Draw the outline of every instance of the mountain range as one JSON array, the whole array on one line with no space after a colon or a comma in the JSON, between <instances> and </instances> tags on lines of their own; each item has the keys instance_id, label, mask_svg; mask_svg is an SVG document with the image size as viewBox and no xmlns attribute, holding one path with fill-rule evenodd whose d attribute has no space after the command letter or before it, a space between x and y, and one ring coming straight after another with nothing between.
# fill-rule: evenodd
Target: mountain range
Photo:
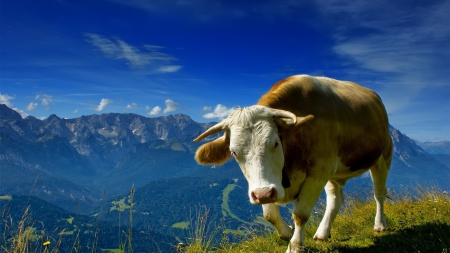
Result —
<instances>
[{"instance_id":1,"label":"mountain range","mask_svg":"<svg viewBox=\"0 0 450 253\"><path fill-rule=\"evenodd\" d=\"M89 215L102 213L105 221L117 223L117 211L128 206L120 207L129 196L132 186L135 193L133 206L135 226L139 228L151 228L166 236L179 237L182 230L177 225L189 223L190 213L201 207L206 207L212 221L218 222L225 218L231 227L236 229L243 224L263 224L260 207L250 205L247 198L247 184L237 164L233 160L221 166L204 167L197 164L193 158L195 151L200 144L192 142L195 137L216 123L197 123L188 116L181 114L150 118L139 115L114 113L84 116L72 119L64 119L54 115L42 120L29 116L25 118L4 104L0 104L0 195L34 196L69 212ZM387 187L396 192L413 185L436 186L447 191L450 187L450 142L430 143L421 143L413 140L391 126L390 131L394 144L394 155ZM370 192L370 176L366 174L361 177L350 180L344 190L354 193L363 187ZM289 210L288 206L281 211L287 214ZM124 221L127 215L124 211Z\"/></svg>"}]
</instances>

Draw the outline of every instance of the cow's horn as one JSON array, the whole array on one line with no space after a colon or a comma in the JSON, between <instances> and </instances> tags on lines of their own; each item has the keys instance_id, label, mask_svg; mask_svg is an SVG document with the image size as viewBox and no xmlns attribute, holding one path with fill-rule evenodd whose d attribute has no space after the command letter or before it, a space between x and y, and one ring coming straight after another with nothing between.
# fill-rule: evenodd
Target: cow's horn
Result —
<instances>
[{"instance_id":1,"label":"cow's horn","mask_svg":"<svg viewBox=\"0 0 450 253\"><path fill-rule=\"evenodd\" d=\"M223 121L211 127L200 135L195 139L194 138L194 142L197 142L205 138L206 137L225 130L227 129L227 124L226 120L223 120Z\"/></svg>"},{"instance_id":2,"label":"cow's horn","mask_svg":"<svg viewBox=\"0 0 450 253\"><path fill-rule=\"evenodd\" d=\"M273 116L276 118L279 118L281 122L287 126L293 126L298 127L306 123L314 118L314 116L312 115L308 115L304 117L298 117L294 114L288 111L276 109L272 109Z\"/></svg>"},{"instance_id":3,"label":"cow's horn","mask_svg":"<svg viewBox=\"0 0 450 253\"><path fill-rule=\"evenodd\" d=\"M271 109L272 113L273 113L273 117L278 118L282 118L284 122L288 125L294 125L297 123L297 119L296 115L288 111L276 109Z\"/></svg>"}]
</instances>

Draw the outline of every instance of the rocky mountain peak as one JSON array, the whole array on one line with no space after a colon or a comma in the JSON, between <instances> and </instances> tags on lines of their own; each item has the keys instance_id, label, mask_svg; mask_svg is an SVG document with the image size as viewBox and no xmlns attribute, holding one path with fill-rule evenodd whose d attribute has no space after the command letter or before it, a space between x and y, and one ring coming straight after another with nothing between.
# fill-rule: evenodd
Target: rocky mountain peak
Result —
<instances>
[{"instance_id":1,"label":"rocky mountain peak","mask_svg":"<svg viewBox=\"0 0 450 253\"><path fill-rule=\"evenodd\" d=\"M6 105L4 104L0 104L0 120L21 120L22 118L20 114L14 110L10 108Z\"/></svg>"},{"instance_id":2,"label":"rocky mountain peak","mask_svg":"<svg viewBox=\"0 0 450 253\"><path fill-rule=\"evenodd\" d=\"M411 139L405 135L400 132L399 130L394 128L395 127L390 126L390 133L394 143L394 153L396 153L400 155L411 156L417 156L426 154L426 152L420 147Z\"/></svg>"}]
</instances>

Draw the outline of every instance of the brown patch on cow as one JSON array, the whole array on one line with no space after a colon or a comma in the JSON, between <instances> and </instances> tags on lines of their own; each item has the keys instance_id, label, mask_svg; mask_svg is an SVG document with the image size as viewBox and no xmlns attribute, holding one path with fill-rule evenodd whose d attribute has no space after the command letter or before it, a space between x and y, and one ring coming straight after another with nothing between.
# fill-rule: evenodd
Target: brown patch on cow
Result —
<instances>
[{"instance_id":1,"label":"brown patch on cow","mask_svg":"<svg viewBox=\"0 0 450 253\"><path fill-rule=\"evenodd\" d=\"M301 226L307 223L308 219L309 219L309 215L301 214L293 214L292 217L296 225Z\"/></svg>"},{"instance_id":2,"label":"brown patch on cow","mask_svg":"<svg viewBox=\"0 0 450 253\"><path fill-rule=\"evenodd\" d=\"M349 167L350 171L355 172L355 171L368 169L374 165L377 161L380 156L380 152L371 152L373 153L369 153L364 156L360 157L354 157L353 160L348 159L347 161L343 161L344 164L348 167Z\"/></svg>"},{"instance_id":3,"label":"brown patch on cow","mask_svg":"<svg viewBox=\"0 0 450 253\"><path fill-rule=\"evenodd\" d=\"M338 153L341 158L341 162L348 167L351 172L368 169L375 165L378 159L383 156L385 160L390 160L392 152L392 144L389 133L387 128L370 126L372 127L370 128L366 126L365 129L371 129L371 131L364 130L364 127L353 128L355 132L359 134L353 136L354 137L341 142L340 149ZM352 134L348 135L352 136Z\"/></svg>"},{"instance_id":4,"label":"brown patch on cow","mask_svg":"<svg viewBox=\"0 0 450 253\"><path fill-rule=\"evenodd\" d=\"M286 83L289 83L291 79L295 78L292 76L290 77L289 77L280 81L279 81L273 85L271 89L270 88L270 92L277 90L278 88Z\"/></svg>"},{"instance_id":5,"label":"brown patch on cow","mask_svg":"<svg viewBox=\"0 0 450 253\"><path fill-rule=\"evenodd\" d=\"M203 164L205 165L210 164L214 164L219 165L224 163L230 158L229 141L225 133L223 136L211 142L205 144L198 148L195 155L195 159L199 164Z\"/></svg>"}]
</instances>

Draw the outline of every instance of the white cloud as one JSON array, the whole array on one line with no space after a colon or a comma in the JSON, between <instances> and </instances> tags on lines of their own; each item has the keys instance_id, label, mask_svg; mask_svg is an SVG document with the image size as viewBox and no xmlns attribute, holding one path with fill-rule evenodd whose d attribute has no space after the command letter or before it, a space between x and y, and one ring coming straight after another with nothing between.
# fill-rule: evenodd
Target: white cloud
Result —
<instances>
[{"instance_id":1,"label":"white cloud","mask_svg":"<svg viewBox=\"0 0 450 253\"><path fill-rule=\"evenodd\" d=\"M137 103L133 103L135 102L132 103L127 105L126 109L132 109L137 107Z\"/></svg>"},{"instance_id":2,"label":"white cloud","mask_svg":"<svg viewBox=\"0 0 450 253\"><path fill-rule=\"evenodd\" d=\"M162 66L157 69L157 72L162 73L167 73L176 72L181 68L183 67L179 65L172 65L170 66Z\"/></svg>"},{"instance_id":3,"label":"white cloud","mask_svg":"<svg viewBox=\"0 0 450 253\"><path fill-rule=\"evenodd\" d=\"M28 114L24 111L20 109L16 108L13 108L13 110L14 110L20 114L22 118L25 118L29 116L29 114Z\"/></svg>"},{"instance_id":4,"label":"white cloud","mask_svg":"<svg viewBox=\"0 0 450 253\"><path fill-rule=\"evenodd\" d=\"M227 107L221 104L218 104L215 108L213 112L203 115L203 118L209 119L213 119L216 118L220 120L222 120L230 115L232 111L233 111L236 109L235 107L231 108L227 108Z\"/></svg>"},{"instance_id":5,"label":"white cloud","mask_svg":"<svg viewBox=\"0 0 450 253\"><path fill-rule=\"evenodd\" d=\"M12 100L16 97L10 96L7 94L1 94L0 92L0 104L4 104L9 107L12 107L12 103L9 101Z\"/></svg>"},{"instance_id":6,"label":"white cloud","mask_svg":"<svg viewBox=\"0 0 450 253\"><path fill-rule=\"evenodd\" d=\"M113 102L112 100L105 98L107 99L103 98L102 98L98 106L96 107L95 111L101 111L109 104Z\"/></svg>"},{"instance_id":7,"label":"white cloud","mask_svg":"<svg viewBox=\"0 0 450 253\"><path fill-rule=\"evenodd\" d=\"M36 109L38 105L38 103L32 102L31 102L27 105L26 110L28 111L32 111Z\"/></svg>"},{"instance_id":8,"label":"white cloud","mask_svg":"<svg viewBox=\"0 0 450 253\"><path fill-rule=\"evenodd\" d=\"M157 51L161 49L164 49L164 47L156 45L152 45L148 44L143 46L150 51Z\"/></svg>"},{"instance_id":9,"label":"white cloud","mask_svg":"<svg viewBox=\"0 0 450 253\"><path fill-rule=\"evenodd\" d=\"M38 94L40 95L36 95L35 99L37 100L41 100L41 104L44 106L49 106L49 105L52 101L53 97L51 95L43 94Z\"/></svg>"},{"instance_id":10,"label":"white cloud","mask_svg":"<svg viewBox=\"0 0 450 253\"><path fill-rule=\"evenodd\" d=\"M73 114L77 114L78 113L78 109L74 109L76 110L72 111Z\"/></svg>"},{"instance_id":11,"label":"white cloud","mask_svg":"<svg viewBox=\"0 0 450 253\"><path fill-rule=\"evenodd\" d=\"M145 108L146 110L150 110L150 106L146 105Z\"/></svg>"},{"instance_id":12,"label":"white cloud","mask_svg":"<svg viewBox=\"0 0 450 253\"><path fill-rule=\"evenodd\" d=\"M174 111L178 109L179 108L179 104L170 99L168 99L165 101L166 107L163 112L164 113L166 113Z\"/></svg>"},{"instance_id":13,"label":"white cloud","mask_svg":"<svg viewBox=\"0 0 450 253\"><path fill-rule=\"evenodd\" d=\"M162 110L160 106L155 106L149 113L148 111L148 115L154 116L159 114L161 111Z\"/></svg>"},{"instance_id":14,"label":"white cloud","mask_svg":"<svg viewBox=\"0 0 450 253\"><path fill-rule=\"evenodd\" d=\"M213 108L209 106L205 106L201 109L204 111L211 111L212 109Z\"/></svg>"},{"instance_id":15,"label":"white cloud","mask_svg":"<svg viewBox=\"0 0 450 253\"><path fill-rule=\"evenodd\" d=\"M109 39L101 35L90 33L86 33L86 41L92 44L101 50L108 57L116 59L123 59L130 68L144 70L153 73L168 73L177 71L183 66L177 65L173 65L172 62L178 60L178 59L166 53L158 51L164 48L164 47L153 45L144 45L143 51L136 47L131 45L124 41L117 38L113 39Z\"/></svg>"}]
</instances>

